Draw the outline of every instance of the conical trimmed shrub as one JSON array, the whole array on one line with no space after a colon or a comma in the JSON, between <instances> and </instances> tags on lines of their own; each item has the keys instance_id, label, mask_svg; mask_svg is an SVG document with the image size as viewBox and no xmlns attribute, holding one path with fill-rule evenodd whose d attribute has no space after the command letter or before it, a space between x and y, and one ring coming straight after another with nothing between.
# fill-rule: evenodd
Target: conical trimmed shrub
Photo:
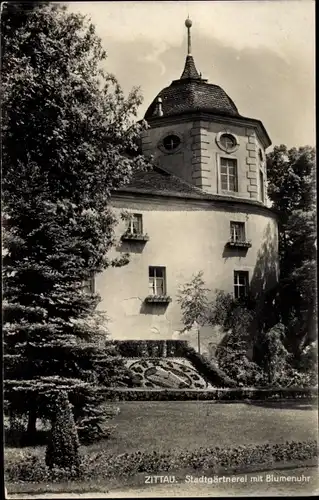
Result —
<instances>
[{"instance_id":1,"label":"conical trimmed shrub","mask_svg":"<svg viewBox=\"0 0 319 500\"><path fill-rule=\"evenodd\" d=\"M52 417L52 426L51 433L45 455L46 465L51 468L71 470L77 473L81 462L79 454L79 441L71 406L66 392L62 391L56 395L54 402L53 400Z\"/></svg>"}]
</instances>

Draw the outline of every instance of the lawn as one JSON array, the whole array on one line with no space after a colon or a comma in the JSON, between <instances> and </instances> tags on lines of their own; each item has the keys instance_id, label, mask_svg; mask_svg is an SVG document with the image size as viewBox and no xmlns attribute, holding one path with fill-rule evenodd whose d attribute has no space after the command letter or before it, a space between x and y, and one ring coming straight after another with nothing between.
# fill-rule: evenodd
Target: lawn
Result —
<instances>
[{"instance_id":1,"label":"lawn","mask_svg":"<svg viewBox=\"0 0 319 500\"><path fill-rule=\"evenodd\" d=\"M129 402L117 403L121 410L120 414L112 421L118 425L114 433L108 441L90 446L91 449L97 450L106 447L113 453L128 453L139 450L195 449L204 446L219 446L230 447L234 445L253 443L276 443L293 440L298 441L317 438L317 409L296 405L281 404L277 407L272 405L267 406L241 403L226 404L192 401L194 402Z\"/></svg>"},{"instance_id":2,"label":"lawn","mask_svg":"<svg viewBox=\"0 0 319 500\"><path fill-rule=\"evenodd\" d=\"M303 441L317 438L317 409L308 405L302 405L295 402L271 404L197 402L122 402L117 404L121 411L112 421L117 427L109 440L101 441L86 447L82 446L82 453L86 454L106 450L112 454L130 453L138 450L142 451L190 450L202 447L232 447L242 444L280 443L287 441ZM86 482L82 484L70 483L67 491L78 488L88 491L93 491L141 484L137 477L128 478L127 485L125 480L111 482L101 477L100 481ZM11 491L31 491L39 487L41 491L50 491L53 486L55 491L63 491L66 487L64 483L53 485L41 483L37 486L24 484L20 488L18 484L11 483L10 487ZM4 454L8 460L19 460L20 449L7 447ZM27 449L43 457L45 449L44 445Z\"/></svg>"},{"instance_id":3,"label":"lawn","mask_svg":"<svg viewBox=\"0 0 319 500\"><path fill-rule=\"evenodd\" d=\"M278 443L291 440L300 441L317 438L317 412L316 408L295 403L263 404L196 402L170 402L121 402L116 404L122 411L110 422L117 426L110 439L95 443L87 447L82 447L84 453L106 449L111 453L118 454L144 450L148 451L152 450L163 451L171 449L181 450L186 449L196 449L200 447L215 446L231 447L236 445L252 443ZM17 450L7 447L6 452L7 457ZM38 446L36 451L40 454L44 453L44 446Z\"/></svg>"}]
</instances>

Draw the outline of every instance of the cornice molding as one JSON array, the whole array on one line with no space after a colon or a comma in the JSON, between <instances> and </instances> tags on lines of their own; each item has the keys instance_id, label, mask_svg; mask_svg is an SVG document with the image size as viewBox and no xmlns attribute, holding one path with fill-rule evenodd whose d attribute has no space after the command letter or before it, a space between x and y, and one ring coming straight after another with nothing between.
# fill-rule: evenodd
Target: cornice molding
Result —
<instances>
[{"instance_id":1,"label":"cornice molding","mask_svg":"<svg viewBox=\"0 0 319 500\"><path fill-rule=\"evenodd\" d=\"M187 112L170 116L156 117L149 119L148 122L151 128L155 128L183 122L208 121L212 121L224 124L240 125L244 125L247 127L251 127L255 129L264 149L267 149L272 143L270 138L263 124L260 120L242 116L225 116L206 112L202 112Z\"/></svg>"},{"instance_id":2,"label":"cornice molding","mask_svg":"<svg viewBox=\"0 0 319 500\"><path fill-rule=\"evenodd\" d=\"M111 197L111 205L113 200L117 202L125 201L129 202L136 201L151 205L166 206L170 204L174 206L179 206L185 209L185 205L189 206L198 207L207 210L213 209L226 210L233 212L240 211L250 213L260 213L277 219L279 215L271 208L266 206L255 200L241 199L219 195L215 195L207 194L206 198L204 193L201 195L190 193L179 193L143 190L144 189L124 188L113 193Z\"/></svg>"}]
</instances>

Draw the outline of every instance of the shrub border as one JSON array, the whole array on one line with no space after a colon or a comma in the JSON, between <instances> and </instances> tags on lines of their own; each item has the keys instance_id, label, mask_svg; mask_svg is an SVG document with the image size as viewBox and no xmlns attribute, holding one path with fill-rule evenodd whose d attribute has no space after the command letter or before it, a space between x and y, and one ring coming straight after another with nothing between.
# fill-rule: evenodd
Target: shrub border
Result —
<instances>
[{"instance_id":1,"label":"shrub border","mask_svg":"<svg viewBox=\"0 0 319 500\"><path fill-rule=\"evenodd\" d=\"M89 480L100 477L107 479L135 476L140 473L154 473L159 474L172 473L187 469L214 474L239 473L273 469L278 468L279 464L283 466L309 464L316 465L318 454L318 444L315 439L301 442L294 441L277 444L260 444L254 445L248 444L230 448L221 448L217 447L178 451L172 450L163 453L138 451L131 454L111 455L106 452L97 452L83 458L80 474L76 477L71 477L67 470L51 471L45 466L43 458L30 454L17 462L5 463L5 475L6 481L24 483L47 481L59 482L66 479L83 480Z\"/></svg>"}]
</instances>

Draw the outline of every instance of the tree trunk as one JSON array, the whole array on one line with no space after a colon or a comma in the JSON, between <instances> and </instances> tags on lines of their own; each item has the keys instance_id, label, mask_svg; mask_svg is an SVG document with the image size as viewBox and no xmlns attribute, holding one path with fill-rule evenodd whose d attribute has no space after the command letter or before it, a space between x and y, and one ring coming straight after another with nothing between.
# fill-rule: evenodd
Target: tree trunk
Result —
<instances>
[{"instance_id":1,"label":"tree trunk","mask_svg":"<svg viewBox=\"0 0 319 500\"><path fill-rule=\"evenodd\" d=\"M37 421L36 413L32 410L30 410L28 416L27 435L34 435L36 432L36 419Z\"/></svg>"}]
</instances>

